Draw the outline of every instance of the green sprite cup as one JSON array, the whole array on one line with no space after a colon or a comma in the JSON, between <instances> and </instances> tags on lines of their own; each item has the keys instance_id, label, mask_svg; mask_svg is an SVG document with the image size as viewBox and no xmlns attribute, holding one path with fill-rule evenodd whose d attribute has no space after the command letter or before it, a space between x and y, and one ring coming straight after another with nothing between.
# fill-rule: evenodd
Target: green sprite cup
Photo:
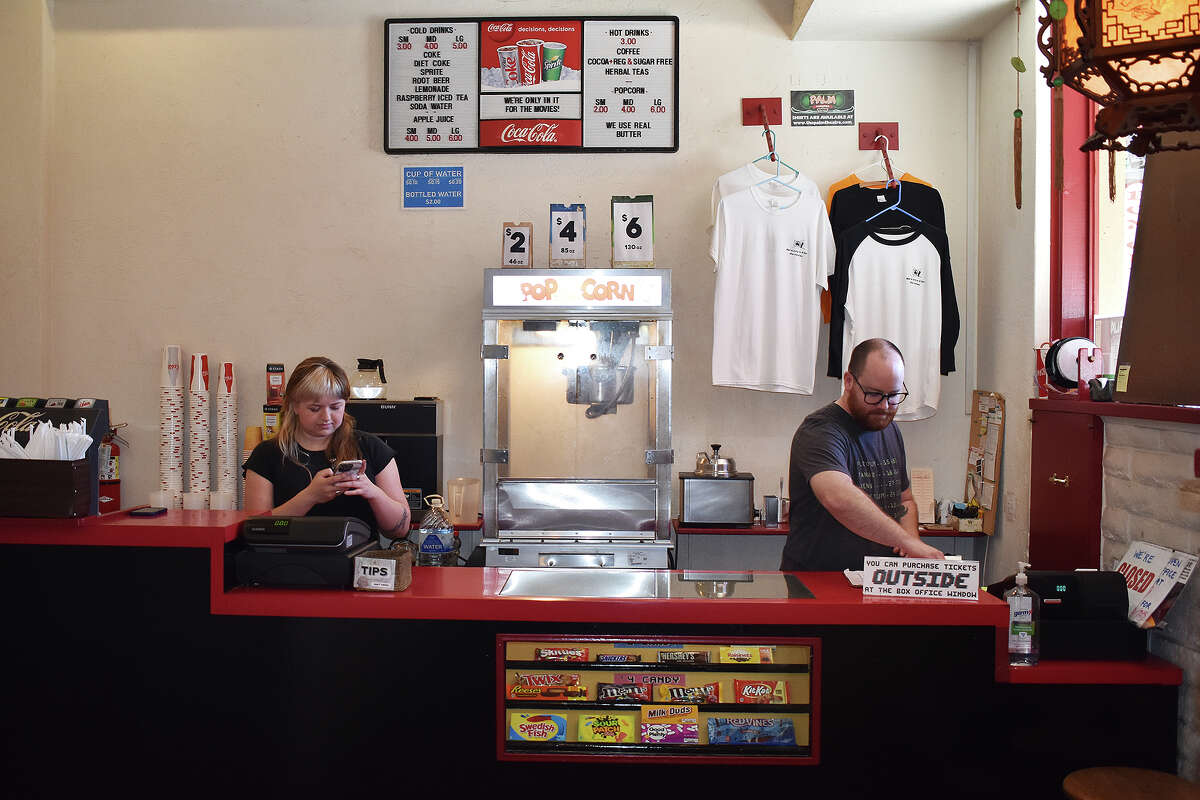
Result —
<instances>
[{"instance_id":1,"label":"green sprite cup","mask_svg":"<svg viewBox=\"0 0 1200 800\"><path fill-rule=\"evenodd\" d=\"M555 42L544 42L542 46L543 64L543 81L555 81L560 80L566 48L566 44Z\"/></svg>"}]
</instances>

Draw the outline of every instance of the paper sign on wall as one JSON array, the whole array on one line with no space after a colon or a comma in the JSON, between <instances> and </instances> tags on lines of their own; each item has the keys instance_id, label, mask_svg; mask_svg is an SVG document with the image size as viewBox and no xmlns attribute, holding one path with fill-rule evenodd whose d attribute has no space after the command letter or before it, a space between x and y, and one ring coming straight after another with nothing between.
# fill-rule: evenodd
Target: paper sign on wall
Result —
<instances>
[{"instance_id":1,"label":"paper sign on wall","mask_svg":"<svg viewBox=\"0 0 1200 800\"><path fill-rule=\"evenodd\" d=\"M881 557L868 557L864 559L863 578L863 595L928 599L956 599L977 600L979 585L979 561L955 561L935 559L916 559Z\"/></svg>"},{"instance_id":2,"label":"paper sign on wall","mask_svg":"<svg viewBox=\"0 0 1200 800\"><path fill-rule=\"evenodd\" d=\"M407 167L403 168L404 184L403 208L410 209L465 208L464 170L463 166L429 167Z\"/></svg>"},{"instance_id":3,"label":"paper sign on wall","mask_svg":"<svg viewBox=\"0 0 1200 800\"><path fill-rule=\"evenodd\" d=\"M533 223L529 222L503 222L502 227L502 245L501 266L506 267L532 267L531 251Z\"/></svg>"},{"instance_id":4,"label":"paper sign on wall","mask_svg":"<svg viewBox=\"0 0 1200 800\"><path fill-rule=\"evenodd\" d=\"M549 265L552 268L582 268L586 266L586 211L584 204L550 204Z\"/></svg>"},{"instance_id":5,"label":"paper sign on wall","mask_svg":"<svg viewBox=\"0 0 1200 800\"><path fill-rule=\"evenodd\" d=\"M611 201L612 241L613 249L612 266L616 268L629 267L652 267L654 263L653 195L641 195L632 197L612 196Z\"/></svg>"}]
</instances>

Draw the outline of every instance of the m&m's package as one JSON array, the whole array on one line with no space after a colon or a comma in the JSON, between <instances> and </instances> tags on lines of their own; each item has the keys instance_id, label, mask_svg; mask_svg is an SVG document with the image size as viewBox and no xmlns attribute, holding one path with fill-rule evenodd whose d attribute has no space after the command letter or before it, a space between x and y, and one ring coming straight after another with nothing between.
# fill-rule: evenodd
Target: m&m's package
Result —
<instances>
[{"instance_id":1,"label":"m&m's package","mask_svg":"<svg viewBox=\"0 0 1200 800\"><path fill-rule=\"evenodd\" d=\"M596 690L596 702L607 703L649 703L651 699L651 686L643 684L628 684L598 683Z\"/></svg>"},{"instance_id":2,"label":"m&m's package","mask_svg":"<svg viewBox=\"0 0 1200 800\"><path fill-rule=\"evenodd\" d=\"M533 713L515 713L510 714L508 733L509 740L540 741L565 741L567 724L565 717L555 714Z\"/></svg>"},{"instance_id":3,"label":"m&m's package","mask_svg":"<svg viewBox=\"0 0 1200 800\"><path fill-rule=\"evenodd\" d=\"M659 685L655 686L656 701L668 703L703 703L714 704L720 702L720 685L716 682L692 687L672 685Z\"/></svg>"}]
</instances>

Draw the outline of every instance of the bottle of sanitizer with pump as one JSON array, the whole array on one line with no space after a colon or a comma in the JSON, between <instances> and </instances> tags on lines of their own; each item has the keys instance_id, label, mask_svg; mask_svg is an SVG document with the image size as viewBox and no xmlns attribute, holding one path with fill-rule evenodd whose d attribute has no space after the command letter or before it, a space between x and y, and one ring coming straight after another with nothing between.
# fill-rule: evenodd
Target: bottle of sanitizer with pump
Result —
<instances>
[{"instance_id":1,"label":"bottle of sanitizer with pump","mask_svg":"<svg viewBox=\"0 0 1200 800\"><path fill-rule=\"evenodd\" d=\"M1040 620L1041 598L1028 587L1028 577L1024 571L1031 565L1026 562L1018 562L1018 572L1015 578L1016 585L1004 594L1008 607L1009 624L1008 629L1008 648L1010 665L1027 666L1037 665L1039 657Z\"/></svg>"}]
</instances>

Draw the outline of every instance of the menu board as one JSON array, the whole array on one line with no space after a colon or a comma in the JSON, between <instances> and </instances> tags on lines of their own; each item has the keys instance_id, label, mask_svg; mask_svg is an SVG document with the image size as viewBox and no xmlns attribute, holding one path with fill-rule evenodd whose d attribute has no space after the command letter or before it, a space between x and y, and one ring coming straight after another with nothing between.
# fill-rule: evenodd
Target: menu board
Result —
<instances>
[{"instance_id":1,"label":"menu board","mask_svg":"<svg viewBox=\"0 0 1200 800\"><path fill-rule=\"evenodd\" d=\"M675 152L678 148L678 17L549 18L395 19L386 20L385 121L385 151L391 154L458 151L528 152L533 151L644 151Z\"/></svg>"}]
</instances>

